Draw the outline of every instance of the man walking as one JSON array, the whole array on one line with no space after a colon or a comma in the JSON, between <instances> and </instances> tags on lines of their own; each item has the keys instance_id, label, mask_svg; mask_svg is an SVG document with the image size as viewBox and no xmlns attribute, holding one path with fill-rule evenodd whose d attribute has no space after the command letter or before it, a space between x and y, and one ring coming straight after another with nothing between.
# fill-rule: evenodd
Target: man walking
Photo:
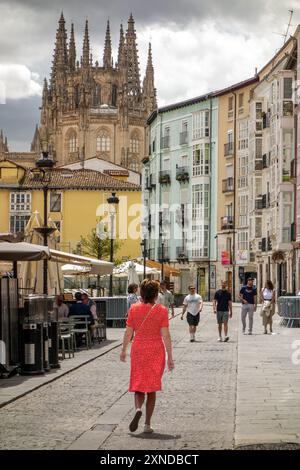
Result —
<instances>
[{"instance_id":1,"label":"man walking","mask_svg":"<svg viewBox=\"0 0 300 470\"><path fill-rule=\"evenodd\" d=\"M229 340L228 331L228 321L229 317L232 318L232 304L231 293L227 289L227 285L225 281L221 281L221 289L216 292L213 303L213 308L214 312L217 316L217 319L219 335L218 341L222 342L222 323L224 326L224 342L227 342Z\"/></svg>"},{"instance_id":2,"label":"man walking","mask_svg":"<svg viewBox=\"0 0 300 470\"><path fill-rule=\"evenodd\" d=\"M183 302L183 309L181 317L181 320L183 320L184 315L187 310L187 321L189 325L190 339L191 343L195 341L195 336L196 330L200 320L200 314L203 308L203 301L201 295L197 294L194 286L189 286L189 290L190 294L186 296Z\"/></svg>"},{"instance_id":3,"label":"man walking","mask_svg":"<svg viewBox=\"0 0 300 470\"><path fill-rule=\"evenodd\" d=\"M157 303L162 305L166 307L168 310L168 312L170 308L171 310L172 317L174 317L174 297L172 293L168 290L167 289L167 285L166 281L161 281L160 284L160 292L158 296Z\"/></svg>"},{"instance_id":4,"label":"man walking","mask_svg":"<svg viewBox=\"0 0 300 470\"><path fill-rule=\"evenodd\" d=\"M244 335L246 331L246 321L247 313L249 316L249 325L248 334L252 336L253 322L254 311L255 312L257 308L257 291L253 284L254 278L248 278L247 285L242 287L240 291L239 297L242 302L241 316Z\"/></svg>"}]
</instances>

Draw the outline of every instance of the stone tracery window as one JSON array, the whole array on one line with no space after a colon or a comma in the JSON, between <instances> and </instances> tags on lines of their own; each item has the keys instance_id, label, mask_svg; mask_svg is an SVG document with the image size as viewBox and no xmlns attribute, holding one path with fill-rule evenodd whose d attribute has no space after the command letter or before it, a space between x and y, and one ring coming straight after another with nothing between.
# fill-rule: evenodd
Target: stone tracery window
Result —
<instances>
[{"instance_id":1,"label":"stone tracery window","mask_svg":"<svg viewBox=\"0 0 300 470\"><path fill-rule=\"evenodd\" d=\"M98 135L96 141L96 148L97 152L109 152L110 150L111 143L110 141L110 137L109 133L105 130L102 130Z\"/></svg>"},{"instance_id":2,"label":"stone tracery window","mask_svg":"<svg viewBox=\"0 0 300 470\"><path fill-rule=\"evenodd\" d=\"M76 131L72 130L74 131L69 132L67 136L67 144L68 154L70 154L75 153L78 149L78 140Z\"/></svg>"},{"instance_id":3,"label":"stone tracery window","mask_svg":"<svg viewBox=\"0 0 300 470\"><path fill-rule=\"evenodd\" d=\"M131 135L130 140L130 153L135 154L139 154L140 150L140 137L138 133L136 132L135 132Z\"/></svg>"}]
</instances>

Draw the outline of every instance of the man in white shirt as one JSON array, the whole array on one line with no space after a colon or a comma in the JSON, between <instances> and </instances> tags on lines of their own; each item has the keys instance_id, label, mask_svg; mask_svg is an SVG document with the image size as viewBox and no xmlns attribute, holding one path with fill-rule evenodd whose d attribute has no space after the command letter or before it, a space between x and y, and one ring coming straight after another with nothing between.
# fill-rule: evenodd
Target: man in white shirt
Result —
<instances>
[{"instance_id":1,"label":"man in white shirt","mask_svg":"<svg viewBox=\"0 0 300 470\"><path fill-rule=\"evenodd\" d=\"M183 302L184 307L182 312L181 319L182 321L186 310L187 312L187 321L189 325L190 339L191 343L195 341L195 336L196 330L200 320L200 314L203 308L203 302L202 297L198 294L196 292L195 286L189 286L189 290L190 294L186 296Z\"/></svg>"}]
</instances>

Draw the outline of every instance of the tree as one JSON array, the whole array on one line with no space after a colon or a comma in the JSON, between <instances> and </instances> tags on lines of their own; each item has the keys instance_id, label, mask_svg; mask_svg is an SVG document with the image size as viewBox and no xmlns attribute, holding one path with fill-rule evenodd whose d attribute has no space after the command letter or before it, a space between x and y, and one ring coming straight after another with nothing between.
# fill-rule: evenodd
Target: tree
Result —
<instances>
[{"instance_id":1,"label":"tree","mask_svg":"<svg viewBox=\"0 0 300 470\"><path fill-rule=\"evenodd\" d=\"M97 236L97 232L96 228L92 229L91 233L85 237L81 236L80 241L81 253L83 256L87 256L95 258L109 261L110 255L110 239L108 235L108 228L104 226L104 237L100 238ZM121 240L114 240L113 242L114 264L120 264L116 257L116 255L122 244Z\"/></svg>"}]
</instances>

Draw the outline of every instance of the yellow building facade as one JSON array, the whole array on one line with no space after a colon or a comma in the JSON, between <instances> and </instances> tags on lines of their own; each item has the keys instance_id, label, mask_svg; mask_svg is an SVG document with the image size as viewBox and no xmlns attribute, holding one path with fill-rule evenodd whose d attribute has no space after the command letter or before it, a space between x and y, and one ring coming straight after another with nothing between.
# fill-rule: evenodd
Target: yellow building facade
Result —
<instances>
[{"instance_id":1,"label":"yellow building facade","mask_svg":"<svg viewBox=\"0 0 300 470\"><path fill-rule=\"evenodd\" d=\"M249 115L249 106L251 90L258 81L258 75L250 79L223 90L218 94L219 111L218 128L218 223L217 244L218 248L217 277L217 282L219 286L222 280L226 280L230 290L235 286L235 293L237 297L240 284L245 283L245 277L251 270L248 249L248 203L247 196L248 184L247 179L249 146L248 137Z\"/></svg>"},{"instance_id":2,"label":"yellow building facade","mask_svg":"<svg viewBox=\"0 0 300 470\"><path fill-rule=\"evenodd\" d=\"M132 259L140 256L140 226L141 192L138 185L125 181L122 176L118 179L96 171L83 169L79 170L53 169L45 170L45 177L43 182L38 178L34 171L7 160L0 163L0 233L16 233L23 232L30 217L36 211L42 220L44 216L44 193L43 189L47 184L47 218L55 223L59 232L55 246L63 251L80 253L80 238L88 236L96 226L100 218L109 229L110 218L107 198L114 192L119 199L119 202L115 216L115 238L121 241L121 247L114 255L119 259Z\"/></svg>"}]
</instances>

